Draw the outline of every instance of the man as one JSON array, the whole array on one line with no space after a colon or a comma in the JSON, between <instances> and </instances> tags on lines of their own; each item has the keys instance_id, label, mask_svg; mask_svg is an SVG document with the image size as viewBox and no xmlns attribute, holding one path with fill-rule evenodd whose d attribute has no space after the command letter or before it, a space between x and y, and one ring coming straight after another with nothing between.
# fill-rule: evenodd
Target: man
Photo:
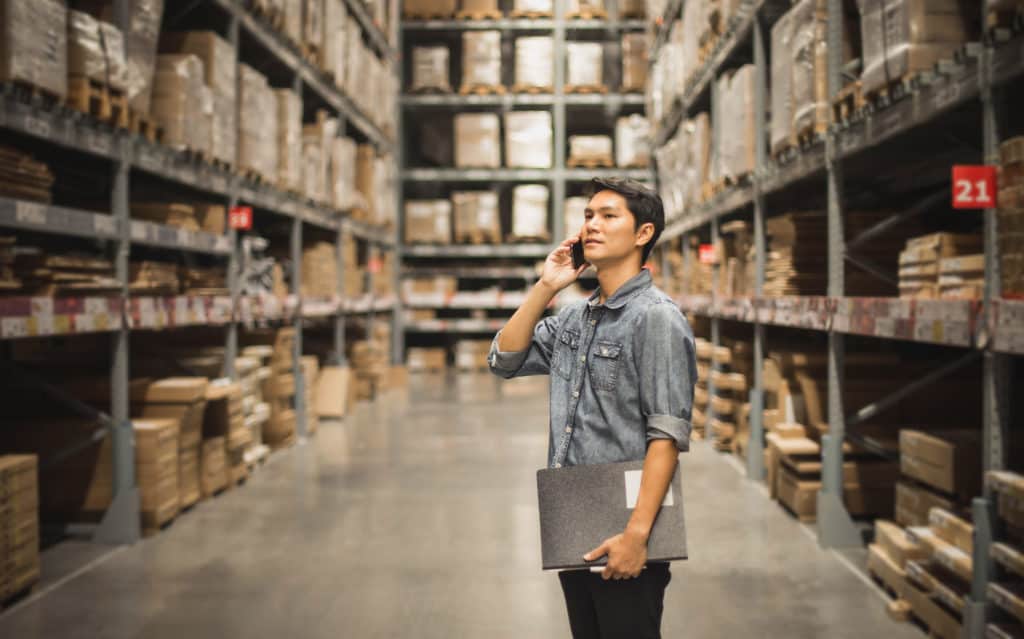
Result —
<instances>
[{"instance_id":1,"label":"man","mask_svg":"<svg viewBox=\"0 0 1024 639\"><path fill-rule=\"evenodd\" d=\"M650 272L642 268L664 227L664 210L659 196L634 181L593 179L581 235L564 241L547 257L540 280L494 340L489 360L492 372L503 377L550 374L550 414L549 467L645 460L639 498L626 529L583 556L585 562L607 557L607 565L600 574L578 570L559 573L574 638L659 638L664 594L671 577L667 563L645 565L649 533L676 468L679 452L688 450L694 381L696 377L695 345L691 329L673 301L653 285ZM540 318L555 295L578 279L587 265L574 269L570 252L575 242L583 242L585 261L596 268L599 288L589 299L572 304L553 317Z\"/></svg>"}]
</instances>

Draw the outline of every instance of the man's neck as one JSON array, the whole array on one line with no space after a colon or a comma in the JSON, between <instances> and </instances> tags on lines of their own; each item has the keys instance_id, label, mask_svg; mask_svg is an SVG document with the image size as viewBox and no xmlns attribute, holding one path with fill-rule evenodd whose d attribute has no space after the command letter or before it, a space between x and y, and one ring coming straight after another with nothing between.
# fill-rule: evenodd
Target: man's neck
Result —
<instances>
[{"instance_id":1,"label":"man's neck","mask_svg":"<svg viewBox=\"0 0 1024 639\"><path fill-rule=\"evenodd\" d=\"M616 264L601 267L597 269L597 276L600 292L599 302L603 304L607 302L621 286L641 272L641 265L634 258L630 257Z\"/></svg>"}]
</instances>

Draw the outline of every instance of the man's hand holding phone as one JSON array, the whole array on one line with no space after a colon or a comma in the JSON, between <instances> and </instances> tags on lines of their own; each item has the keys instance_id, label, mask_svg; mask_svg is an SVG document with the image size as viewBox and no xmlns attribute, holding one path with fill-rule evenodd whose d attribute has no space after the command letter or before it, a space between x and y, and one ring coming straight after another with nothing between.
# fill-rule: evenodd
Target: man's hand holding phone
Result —
<instances>
[{"instance_id":1,"label":"man's hand holding phone","mask_svg":"<svg viewBox=\"0 0 1024 639\"><path fill-rule=\"evenodd\" d=\"M544 285L549 287L555 292L560 291L577 280L580 276L589 266L583 259L583 249L582 240L578 235L564 240L555 250L550 253L546 259L540 281Z\"/></svg>"}]
</instances>

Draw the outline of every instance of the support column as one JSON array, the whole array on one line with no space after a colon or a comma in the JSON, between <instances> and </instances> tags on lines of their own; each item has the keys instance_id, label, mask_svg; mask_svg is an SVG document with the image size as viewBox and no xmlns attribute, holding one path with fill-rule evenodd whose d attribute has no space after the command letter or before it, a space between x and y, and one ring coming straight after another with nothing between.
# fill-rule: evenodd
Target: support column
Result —
<instances>
[{"instance_id":1,"label":"support column","mask_svg":"<svg viewBox=\"0 0 1024 639\"><path fill-rule=\"evenodd\" d=\"M238 355L238 323L237 310L240 305L241 290L240 275L240 261L238 237L237 230L228 228L228 235L231 251L228 266L228 286L232 302L232 316L225 329L225 358L222 375L236 380L235 361ZM237 15L232 14L229 20L227 35L234 52L235 63L237 68L238 54L240 38L240 25ZM228 211L238 204L237 180L233 177L229 177L230 193L227 201ZM239 105L236 99L236 121L237 123Z\"/></svg>"},{"instance_id":2,"label":"support column","mask_svg":"<svg viewBox=\"0 0 1024 639\"><path fill-rule=\"evenodd\" d=\"M344 223L339 228L336 241L336 265L338 276L336 288L336 294L342 305L333 319L333 358L330 363L335 366L345 366L345 351L346 312L343 307L346 301L345 274L345 259L344 250L347 243L348 232Z\"/></svg>"},{"instance_id":3,"label":"support column","mask_svg":"<svg viewBox=\"0 0 1024 639\"><path fill-rule=\"evenodd\" d=\"M822 487L817 500L817 512L819 544L823 547L859 547L863 545L862 537L844 505L843 496L843 444L845 440L845 415L842 398L845 346L843 335L830 330L828 349L828 413L829 433L822 437ZM843 227L843 175L835 138L831 133L826 138L826 156L828 211L828 296L841 298L845 292L844 271L845 241ZM828 95L836 95L841 87L843 13L842 8L843 0L828 0Z\"/></svg>"},{"instance_id":4,"label":"support column","mask_svg":"<svg viewBox=\"0 0 1024 639\"><path fill-rule=\"evenodd\" d=\"M761 171L767 162L766 140L767 136L767 64L762 26L760 20L755 17L753 24L754 59L756 76L755 95L756 169L753 177L754 191L754 216L755 270L754 297L758 298L763 294L766 248L764 223L765 211L765 199L761 186ZM764 327L755 315L753 353L753 384L749 395L750 407L750 436L747 448L747 475L750 480L762 481L765 476L764 460L763 387L764 341Z\"/></svg>"},{"instance_id":5,"label":"support column","mask_svg":"<svg viewBox=\"0 0 1024 639\"><path fill-rule=\"evenodd\" d=\"M556 56L553 77L554 102L552 108L554 155L554 167L551 194L550 211L553 217L551 225L554 243L560 242L566 235L567 231L564 227L564 205L567 189L566 170L566 156L567 134L565 92L566 73L564 56ZM554 17L553 42L554 52L566 51L566 24L565 20L566 0L553 0Z\"/></svg>"}]
</instances>

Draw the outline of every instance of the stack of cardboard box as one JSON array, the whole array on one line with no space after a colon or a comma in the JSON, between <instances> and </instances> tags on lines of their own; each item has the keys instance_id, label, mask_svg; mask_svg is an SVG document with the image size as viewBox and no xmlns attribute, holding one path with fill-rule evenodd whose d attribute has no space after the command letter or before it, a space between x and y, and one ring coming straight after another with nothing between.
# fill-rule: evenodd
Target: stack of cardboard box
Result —
<instances>
[{"instance_id":1,"label":"stack of cardboard box","mask_svg":"<svg viewBox=\"0 0 1024 639\"><path fill-rule=\"evenodd\" d=\"M201 451L201 486L204 499L211 498L227 488L230 483L230 479L225 447L226 443L224 437L213 437L203 440Z\"/></svg>"},{"instance_id":2,"label":"stack of cardboard box","mask_svg":"<svg viewBox=\"0 0 1024 639\"><path fill-rule=\"evenodd\" d=\"M991 554L998 567L998 576L988 587L989 598L1003 613L989 624L989 633L998 636L1021 636L1024 625L1024 597L1019 578L1024 572L1024 476L1017 473L1005 471L990 471L986 477L987 484L998 497L998 514L1002 530L997 541L992 545Z\"/></svg>"},{"instance_id":3,"label":"stack of cardboard box","mask_svg":"<svg viewBox=\"0 0 1024 639\"><path fill-rule=\"evenodd\" d=\"M206 405L207 377L177 377L158 380L145 386L138 387L139 391L132 399L133 412L146 419L174 419L178 424L178 459L179 467L178 478L181 508L188 508L200 500L200 449Z\"/></svg>"},{"instance_id":4,"label":"stack of cardboard box","mask_svg":"<svg viewBox=\"0 0 1024 639\"><path fill-rule=\"evenodd\" d=\"M489 366L488 360L491 344L491 340L459 340L455 346L455 365L458 370L465 371L476 371L487 370Z\"/></svg>"},{"instance_id":5,"label":"stack of cardboard box","mask_svg":"<svg viewBox=\"0 0 1024 639\"><path fill-rule=\"evenodd\" d=\"M338 262L336 248L333 243L325 242L316 242L310 246L304 247L302 257L302 295L308 297L332 299L338 295Z\"/></svg>"},{"instance_id":6,"label":"stack of cardboard box","mask_svg":"<svg viewBox=\"0 0 1024 639\"><path fill-rule=\"evenodd\" d=\"M1001 286L1001 292L1004 297L1024 298L1024 137L1016 137L1002 143L1000 147L1001 162L999 180L1000 189L997 200L998 208L998 243Z\"/></svg>"},{"instance_id":7,"label":"stack of cardboard box","mask_svg":"<svg viewBox=\"0 0 1024 639\"><path fill-rule=\"evenodd\" d=\"M0 25L4 46L0 51L0 80L7 82L18 82L39 88L62 101L67 96L68 70L67 52L68 14L66 4L61 0L17 0L5 3Z\"/></svg>"},{"instance_id":8,"label":"stack of cardboard box","mask_svg":"<svg viewBox=\"0 0 1024 639\"><path fill-rule=\"evenodd\" d=\"M140 508L143 530L148 534L154 534L164 525L174 519L180 510L179 479L180 464L178 455L179 447L179 426L177 420L171 419L134 420L136 481L140 495Z\"/></svg>"},{"instance_id":9,"label":"stack of cardboard box","mask_svg":"<svg viewBox=\"0 0 1024 639\"><path fill-rule=\"evenodd\" d=\"M27 589L38 581L40 576L39 548L40 544L39 527L39 500L37 470L38 461L36 455L2 455L0 459L0 554L4 559L0 564L0 604Z\"/></svg>"},{"instance_id":10,"label":"stack of cardboard box","mask_svg":"<svg viewBox=\"0 0 1024 639\"><path fill-rule=\"evenodd\" d=\"M306 429L307 434L314 434L319 428L319 419L317 395L320 373L319 361L317 357L311 355L301 357L301 365L303 377L304 393L302 397L297 397L296 401L303 401L305 405Z\"/></svg>"},{"instance_id":11,"label":"stack of cardboard box","mask_svg":"<svg viewBox=\"0 0 1024 639\"><path fill-rule=\"evenodd\" d=\"M355 396L357 400L372 400L381 388L383 379L388 371L388 364L386 342L376 339L369 339L352 344L350 358L355 376Z\"/></svg>"},{"instance_id":12,"label":"stack of cardboard box","mask_svg":"<svg viewBox=\"0 0 1024 639\"><path fill-rule=\"evenodd\" d=\"M717 450L735 452L742 446L749 434L741 425L747 423L747 418L744 414L744 405L749 406L747 399L748 380L752 378L752 356L751 343L744 341L730 340L724 345L712 349L712 367L709 373L710 390L709 403L711 419L710 424L715 437L714 445Z\"/></svg>"},{"instance_id":13,"label":"stack of cardboard box","mask_svg":"<svg viewBox=\"0 0 1024 639\"><path fill-rule=\"evenodd\" d=\"M246 462L251 466L257 461L266 457L270 450L263 444L263 430L271 414L270 405L264 400L263 391L265 383L272 375L272 368L268 365L274 349L267 346L251 346L244 349L242 357L236 358L235 368L243 396L243 410L246 428L250 431L252 443L245 451Z\"/></svg>"},{"instance_id":14,"label":"stack of cardboard box","mask_svg":"<svg viewBox=\"0 0 1024 639\"><path fill-rule=\"evenodd\" d=\"M509 241L538 241L545 242L549 240L550 234L548 221L549 215L549 189L546 185L536 184L514 186L513 193L512 216L512 229L509 237Z\"/></svg>"},{"instance_id":15,"label":"stack of cardboard box","mask_svg":"<svg viewBox=\"0 0 1024 639\"><path fill-rule=\"evenodd\" d=\"M405 204L405 241L409 244L421 243L446 245L451 242L452 201L444 198L431 200L408 200Z\"/></svg>"},{"instance_id":16,"label":"stack of cardboard box","mask_svg":"<svg viewBox=\"0 0 1024 639\"><path fill-rule=\"evenodd\" d=\"M407 348L406 357L407 366L410 372L442 372L446 369L447 363L447 352L445 348L413 347Z\"/></svg>"},{"instance_id":17,"label":"stack of cardboard box","mask_svg":"<svg viewBox=\"0 0 1024 639\"><path fill-rule=\"evenodd\" d=\"M454 160L456 168L497 168L501 166L500 122L498 115L493 113L457 113L454 118L454 129L455 143Z\"/></svg>"},{"instance_id":18,"label":"stack of cardboard box","mask_svg":"<svg viewBox=\"0 0 1024 639\"><path fill-rule=\"evenodd\" d=\"M977 254L982 248L982 239L979 235L969 234L934 233L909 239L899 257L899 288L901 297L928 299L936 299L942 296L944 279L946 290L959 289L959 285L951 287L952 283L965 281L956 273L966 268L976 269L979 258L983 269L984 256ZM965 257L964 262L950 259ZM947 277L942 278L944 270Z\"/></svg>"},{"instance_id":19,"label":"stack of cardboard box","mask_svg":"<svg viewBox=\"0 0 1024 639\"><path fill-rule=\"evenodd\" d=\"M691 419L693 429L691 435L696 439L704 439L706 432L710 401L708 384L710 379L713 349L712 345L708 340L701 338L696 339L697 372L698 376L695 384L694 393L694 404Z\"/></svg>"},{"instance_id":20,"label":"stack of cardboard box","mask_svg":"<svg viewBox=\"0 0 1024 639\"><path fill-rule=\"evenodd\" d=\"M490 243L499 244L502 238L500 218L497 193L490 191L458 191L451 194L452 210L454 221L454 240L459 243L463 242L477 244Z\"/></svg>"},{"instance_id":21,"label":"stack of cardboard box","mask_svg":"<svg viewBox=\"0 0 1024 639\"><path fill-rule=\"evenodd\" d=\"M269 183L276 183L279 176L278 171L279 162L278 155L279 148L278 127L278 100L270 86L266 77L245 64L239 64L238 100L239 104L237 164L241 171L258 176Z\"/></svg>"},{"instance_id":22,"label":"stack of cardboard box","mask_svg":"<svg viewBox=\"0 0 1024 639\"><path fill-rule=\"evenodd\" d=\"M278 123L275 143L278 154L278 162L276 180L277 186L283 190L296 193L301 192L303 185L303 156L302 133L303 99L291 89L274 89L273 93L276 103L276 111Z\"/></svg>"},{"instance_id":23,"label":"stack of cardboard box","mask_svg":"<svg viewBox=\"0 0 1024 639\"><path fill-rule=\"evenodd\" d=\"M252 431L246 425L242 386L237 383L231 383L226 379L212 382L207 391L207 405L203 428L204 439L223 438L225 449L227 471L232 486L248 477L247 466L244 459L246 450L253 444Z\"/></svg>"},{"instance_id":24,"label":"stack of cardboard box","mask_svg":"<svg viewBox=\"0 0 1024 639\"><path fill-rule=\"evenodd\" d=\"M272 450L289 446L294 443L296 431L296 414L294 408L295 381L293 372L295 363L294 359L295 333L293 328L282 328L276 332L270 366L271 374L264 382L263 391L264 399L270 406L270 418L264 429L264 441Z\"/></svg>"},{"instance_id":25,"label":"stack of cardboard box","mask_svg":"<svg viewBox=\"0 0 1024 639\"><path fill-rule=\"evenodd\" d=\"M643 92L647 84L649 60L648 54L647 37L642 33L627 33L622 36L621 48L622 52L622 81L621 88L622 92Z\"/></svg>"},{"instance_id":26,"label":"stack of cardboard box","mask_svg":"<svg viewBox=\"0 0 1024 639\"><path fill-rule=\"evenodd\" d=\"M350 299L357 299L366 293L366 276L365 269L359 261L359 252L357 240L349 234L343 236L342 245L343 273L345 296Z\"/></svg>"},{"instance_id":27,"label":"stack of cardboard box","mask_svg":"<svg viewBox=\"0 0 1024 639\"><path fill-rule=\"evenodd\" d=\"M186 149L202 154L210 154L213 137L213 94L205 82L205 72L202 60L193 54L163 54L158 57L154 81L151 114L164 130L163 143L178 149Z\"/></svg>"}]
</instances>

